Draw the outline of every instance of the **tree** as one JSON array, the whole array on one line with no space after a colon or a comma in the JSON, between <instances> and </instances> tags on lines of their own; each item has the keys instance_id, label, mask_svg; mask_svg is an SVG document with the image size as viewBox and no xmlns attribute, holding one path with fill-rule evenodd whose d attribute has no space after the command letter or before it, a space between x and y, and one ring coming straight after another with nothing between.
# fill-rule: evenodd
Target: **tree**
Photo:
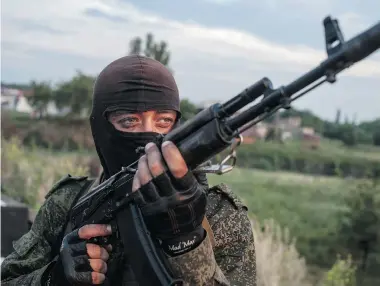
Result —
<instances>
[{"instance_id":1,"label":"tree","mask_svg":"<svg viewBox=\"0 0 380 286\"><path fill-rule=\"evenodd\" d=\"M337 260L334 264L332 268L327 272L324 280L323 281L323 286L353 286L357 285L356 280L355 271L356 273L356 267L354 264L350 255L345 259L341 258L338 254Z\"/></svg>"},{"instance_id":2,"label":"tree","mask_svg":"<svg viewBox=\"0 0 380 286\"><path fill-rule=\"evenodd\" d=\"M59 109L62 109L66 107L70 107L70 114L78 116L83 115L83 111L87 115L89 110L91 106L92 98L93 87L95 80L95 78L91 76L83 74L81 71L77 71L76 75L69 81L63 82L59 84L55 92L54 97L56 104Z\"/></svg>"},{"instance_id":3,"label":"tree","mask_svg":"<svg viewBox=\"0 0 380 286\"><path fill-rule=\"evenodd\" d=\"M340 136L343 143L347 146L354 146L357 144L358 138L357 133L354 126L350 124L345 124L341 126L339 126L341 136Z\"/></svg>"},{"instance_id":4,"label":"tree","mask_svg":"<svg viewBox=\"0 0 380 286\"><path fill-rule=\"evenodd\" d=\"M154 37L152 33L146 33L145 46L144 52L142 49L143 41L139 36L130 41L130 46L129 55L137 54L139 55L143 54L147 57L152 58L160 62L167 67L168 67L170 59L170 53L167 49L169 45L164 41L159 42L155 42Z\"/></svg>"},{"instance_id":5,"label":"tree","mask_svg":"<svg viewBox=\"0 0 380 286\"><path fill-rule=\"evenodd\" d=\"M373 137L373 144L377 146L380 146L380 130L378 130L374 132Z\"/></svg>"},{"instance_id":6,"label":"tree","mask_svg":"<svg viewBox=\"0 0 380 286\"><path fill-rule=\"evenodd\" d=\"M41 82L39 83L35 81L32 81L30 87L31 85L32 96L28 97L28 101L30 104L38 114L40 118L44 117L46 115L47 107L47 106L49 102L52 98L53 90L52 92L51 84L48 82Z\"/></svg>"},{"instance_id":7,"label":"tree","mask_svg":"<svg viewBox=\"0 0 380 286\"><path fill-rule=\"evenodd\" d=\"M335 122L335 124L340 124L341 111L339 108L336 113Z\"/></svg>"},{"instance_id":8,"label":"tree","mask_svg":"<svg viewBox=\"0 0 380 286\"><path fill-rule=\"evenodd\" d=\"M341 224L338 228L338 237L337 245L342 248L341 251L346 254L351 254L354 260L359 266L358 270L370 274L376 274L376 269L380 268L380 249L379 245L380 239L380 202L378 196L380 190L380 186L375 182L363 181L356 186L351 190L349 190L345 200L346 208L342 215Z\"/></svg>"},{"instance_id":9,"label":"tree","mask_svg":"<svg viewBox=\"0 0 380 286\"><path fill-rule=\"evenodd\" d=\"M142 38L137 37L132 40L131 39L130 46L130 50L129 54L131 55L135 54L140 55L141 53Z\"/></svg>"},{"instance_id":10,"label":"tree","mask_svg":"<svg viewBox=\"0 0 380 286\"><path fill-rule=\"evenodd\" d=\"M180 105L182 117L183 122L188 120L198 113L198 109L197 106L192 103L187 99L183 99L184 100L181 100Z\"/></svg>"}]
</instances>

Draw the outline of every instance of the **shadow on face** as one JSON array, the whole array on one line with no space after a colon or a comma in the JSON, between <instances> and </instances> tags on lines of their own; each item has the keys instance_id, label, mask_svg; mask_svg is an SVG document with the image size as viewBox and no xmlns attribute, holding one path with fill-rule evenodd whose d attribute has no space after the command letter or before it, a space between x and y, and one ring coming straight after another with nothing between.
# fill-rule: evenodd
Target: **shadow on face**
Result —
<instances>
[{"instance_id":1,"label":"shadow on face","mask_svg":"<svg viewBox=\"0 0 380 286\"><path fill-rule=\"evenodd\" d=\"M118 130L124 132L154 132L164 134L168 133L173 127L176 121L177 115L176 111L170 110L148 110L150 111L140 112L116 111L111 113L108 117L109 122Z\"/></svg>"}]
</instances>

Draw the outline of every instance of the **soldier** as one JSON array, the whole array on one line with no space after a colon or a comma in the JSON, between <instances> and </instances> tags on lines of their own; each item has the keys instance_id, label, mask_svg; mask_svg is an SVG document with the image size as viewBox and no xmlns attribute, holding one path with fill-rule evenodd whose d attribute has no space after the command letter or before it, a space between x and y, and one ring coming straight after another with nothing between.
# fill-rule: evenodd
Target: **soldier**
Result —
<instances>
[{"instance_id":1,"label":"soldier","mask_svg":"<svg viewBox=\"0 0 380 286\"><path fill-rule=\"evenodd\" d=\"M120 243L105 246L89 243L88 239L98 236L109 236L113 229L108 225L87 225L73 231L68 220L71 206L85 193L126 166L139 159L138 168L134 178L132 190L141 192L139 201L148 229L159 241L175 276L183 279L187 285L256 285L255 251L252 231L246 208L225 184L209 188L205 176L195 175L190 171L176 146L170 142L163 144L160 150L152 141L157 134L166 134L178 124L181 115L178 89L172 74L160 63L152 59L139 56L127 56L112 62L100 73L95 84L92 112L90 119L91 128L97 152L104 172L95 182L83 177L65 177L55 185L47 195L30 231L14 243L14 251L2 262L2 285L100 285L107 279L111 285L137 285L130 267L131 263L123 253L123 247L134 247ZM178 203L155 207L153 203L160 197L179 192L187 196ZM178 211L188 212L189 221L178 221ZM145 146L145 155L141 157L135 151L138 146ZM175 218L173 222L163 219L170 216ZM166 172L163 161L168 166Z\"/></svg>"}]
</instances>

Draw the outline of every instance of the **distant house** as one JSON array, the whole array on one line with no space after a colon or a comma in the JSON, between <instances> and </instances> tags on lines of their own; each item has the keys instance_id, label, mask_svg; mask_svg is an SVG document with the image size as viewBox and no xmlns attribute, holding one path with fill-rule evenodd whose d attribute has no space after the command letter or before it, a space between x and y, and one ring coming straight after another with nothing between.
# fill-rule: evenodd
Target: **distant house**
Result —
<instances>
[{"instance_id":1,"label":"distant house","mask_svg":"<svg viewBox=\"0 0 380 286\"><path fill-rule=\"evenodd\" d=\"M259 123L253 126L242 133L243 139L243 144L251 144L255 142L257 141L255 140L260 140L265 139L268 133L268 126L267 124L263 122L259 122Z\"/></svg>"},{"instance_id":2,"label":"distant house","mask_svg":"<svg viewBox=\"0 0 380 286\"><path fill-rule=\"evenodd\" d=\"M33 117L37 116L37 114L33 107L29 103L27 98L32 95L32 91L28 90L22 90L9 88L5 88L1 87L1 108L3 109L12 110L29 114ZM47 104L46 111L46 115L57 116L64 116L70 112L70 108L64 108L61 110L57 108L55 102L51 101Z\"/></svg>"},{"instance_id":3,"label":"distant house","mask_svg":"<svg viewBox=\"0 0 380 286\"><path fill-rule=\"evenodd\" d=\"M302 129L302 135L301 139L303 143L304 146L313 149L315 149L319 148L320 144L321 136L317 134L316 134L314 129L310 127L305 127L303 128Z\"/></svg>"},{"instance_id":4,"label":"distant house","mask_svg":"<svg viewBox=\"0 0 380 286\"><path fill-rule=\"evenodd\" d=\"M24 95L19 95L16 101L14 110L18 111L19 112L27 113L31 114L33 112L33 108L32 107L29 103L27 99Z\"/></svg>"},{"instance_id":5,"label":"distant house","mask_svg":"<svg viewBox=\"0 0 380 286\"><path fill-rule=\"evenodd\" d=\"M16 109L21 97L23 97L23 94L21 90L8 88L1 88L1 107L5 109L15 110ZM22 102L21 103L24 107L24 102Z\"/></svg>"},{"instance_id":6,"label":"distant house","mask_svg":"<svg viewBox=\"0 0 380 286\"><path fill-rule=\"evenodd\" d=\"M290 131L294 129L298 129L301 127L302 121L301 117L289 117L285 118L282 118L277 120L275 123L279 129L284 130Z\"/></svg>"}]
</instances>

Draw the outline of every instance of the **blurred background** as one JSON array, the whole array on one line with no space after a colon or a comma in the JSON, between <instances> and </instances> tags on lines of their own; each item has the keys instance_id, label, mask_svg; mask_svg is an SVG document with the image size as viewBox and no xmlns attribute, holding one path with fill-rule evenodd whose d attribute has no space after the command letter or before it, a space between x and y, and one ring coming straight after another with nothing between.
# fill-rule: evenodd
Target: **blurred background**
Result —
<instances>
[{"instance_id":1,"label":"blurred background","mask_svg":"<svg viewBox=\"0 0 380 286\"><path fill-rule=\"evenodd\" d=\"M1 203L2 258L12 250L12 243L28 230L46 194L56 181L66 175L96 177L100 171L88 120L91 104L92 87L97 74L112 60L128 54L140 54L159 60L173 72L180 90L182 111L185 121L213 103L225 101L264 76L269 77L276 87L287 83L315 66L326 57L322 20L328 14L338 19L345 38L350 38L379 21L380 2L375 0L324 0L316 1L294 0L268 0L264 3L244 0L148 1L100 0L14 1L2 1L1 76ZM378 52L339 75L337 83L320 87L298 100L290 110L280 112L244 132L244 143L238 150L237 168L223 176L209 176L210 184L226 183L242 198L249 208L256 244L259 286L318 285L380 285L380 56ZM222 153L214 161L222 159Z\"/></svg>"}]
</instances>

